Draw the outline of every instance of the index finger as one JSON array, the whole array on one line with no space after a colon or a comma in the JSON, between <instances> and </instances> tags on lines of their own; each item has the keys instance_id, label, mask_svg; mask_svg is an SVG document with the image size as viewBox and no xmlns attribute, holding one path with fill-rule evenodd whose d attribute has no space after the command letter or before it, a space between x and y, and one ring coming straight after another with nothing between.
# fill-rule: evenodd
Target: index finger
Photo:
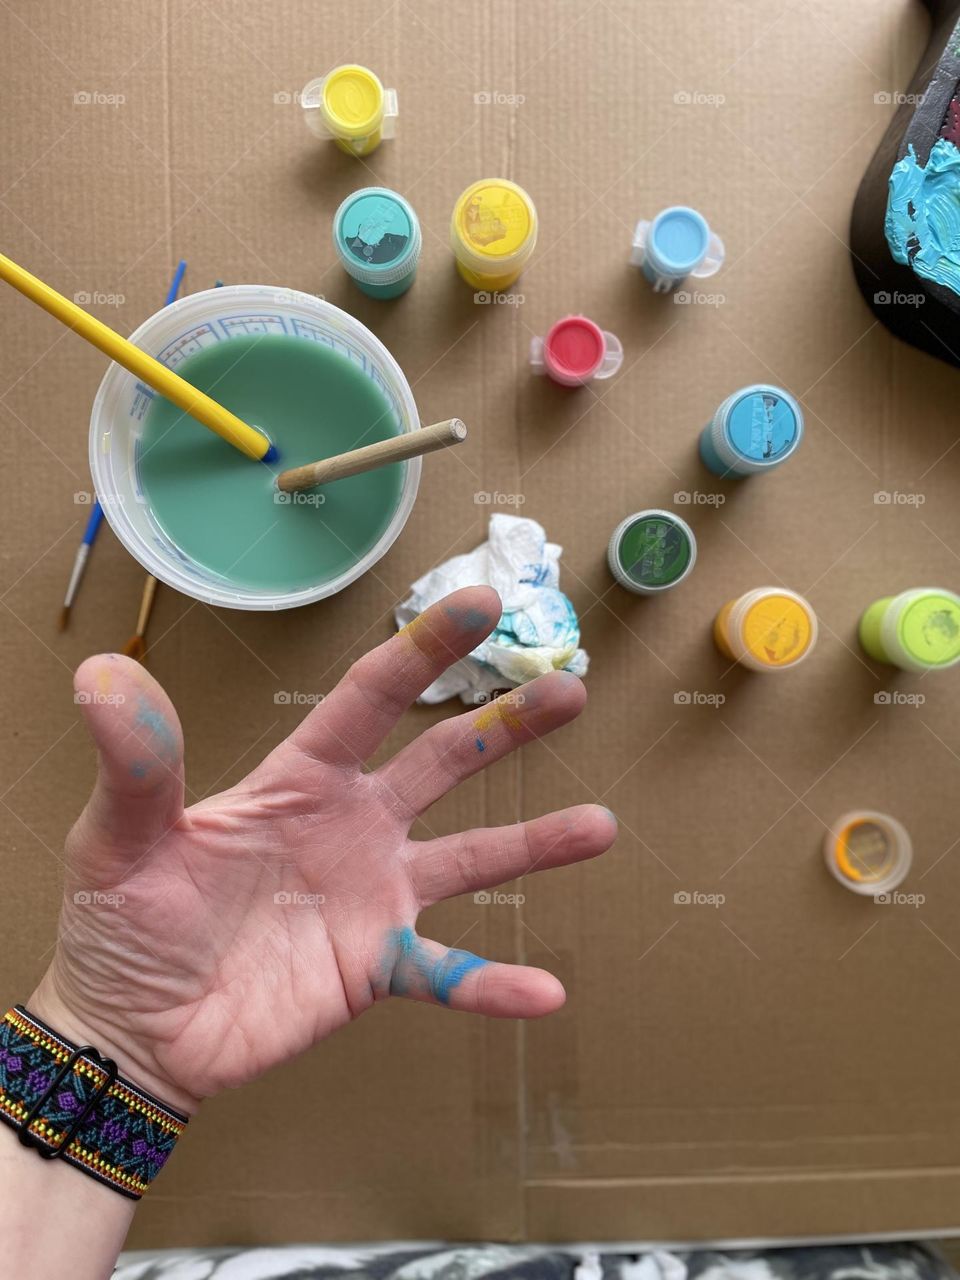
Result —
<instances>
[{"instance_id":1,"label":"index finger","mask_svg":"<svg viewBox=\"0 0 960 1280\"><path fill-rule=\"evenodd\" d=\"M296 748L317 759L336 765L362 764L371 756L413 701L451 665L471 652L493 629L502 614L499 595L489 586L476 586L459 589L432 605L389 639L354 663L331 693L307 715L287 741Z\"/></svg>"}]
</instances>

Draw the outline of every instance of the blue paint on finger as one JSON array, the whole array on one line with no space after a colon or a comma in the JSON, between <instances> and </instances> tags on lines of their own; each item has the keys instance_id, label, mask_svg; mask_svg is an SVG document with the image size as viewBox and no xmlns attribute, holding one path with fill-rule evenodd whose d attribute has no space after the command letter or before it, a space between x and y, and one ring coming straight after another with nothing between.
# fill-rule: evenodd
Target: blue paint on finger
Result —
<instances>
[{"instance_id":1,"label":"blue paint on finger","mask_svg":"<svg viewBox=\"0 0 960 1280\"><path fill-rule=\"evenodd\" d=\"M431 950L409 926L390 931L383 965L389 976L388 988L391 995L404 996L431 996L440 1003L448 1004L452 993L468 975L488 963L482 958L463 950L449 949L436 959Z\"/></svg>"},{"instance_id":2,"label":"blue paint on finger","mask_svg":"<svg viewBox=\"0 0 960 1280\"><path fill-rule=\"evenodd\" d=\"M476 748L478 752L484 752L486 748L486 744L482 738L478 736L475 740Z\"/></svg>"},{"instance_id":3,"label":"blue paint on finger","mask_svg":"<svg viewBox=\"0 0 960 1280\"><path fill-rule=\"evenodd\" d=\"M431 992L440 1003L448 1004L452 992L468 974L484 966L487 961L467 951L452 949L434 965L431 975Z\"/></svg>"}]
</instances>

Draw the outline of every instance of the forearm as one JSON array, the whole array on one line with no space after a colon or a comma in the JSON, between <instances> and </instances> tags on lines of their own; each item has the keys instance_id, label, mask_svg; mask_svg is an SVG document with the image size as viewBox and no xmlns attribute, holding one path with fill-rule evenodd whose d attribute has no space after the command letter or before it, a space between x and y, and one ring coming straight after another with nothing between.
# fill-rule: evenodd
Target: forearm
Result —
<instances>
[{"instance_id":1,"label":"forearm","mask_svg":"<svg viewBox=\"0 0 960 1280\"><path fill-rule=\"evenodd\" d=\"M39 1280L103 1280L111 1275L134 1214L136 1203L58 1159L46 1160L19 1142L16 1132L7 1125L0 1125L0 1237L3 1241L4 1274Z\"/></svg>"}]
</instances>

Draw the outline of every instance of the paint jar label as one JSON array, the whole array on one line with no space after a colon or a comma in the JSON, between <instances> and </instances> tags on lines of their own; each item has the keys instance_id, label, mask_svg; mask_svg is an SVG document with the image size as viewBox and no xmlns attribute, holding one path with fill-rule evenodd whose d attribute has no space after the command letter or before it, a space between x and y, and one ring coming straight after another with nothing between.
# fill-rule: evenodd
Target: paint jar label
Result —
<instances>
[{"instance_id":1,"label":"paint jar label","mask_svg":"<svg viewBox=\"0 0 960 1280\"><path fill-rule=\"evenodd\" d=\"M741 636L745 648L753 658L767 666L778 667L797 661L809 647L813 636L813 628L808 611L796 600L786 595L768 594L749 608L741 625Z\"/></svg>"},{"instance_id":2,"label":"paint jar label","mask_svg":"<svg viewBox=\"0 0 960 1280\"><path fill-rule=\"evenodd\" d=\"M617 551L617 559L625 575L639 584L650 587L669 586L681 578L690 564L692 552L690 540L685 531L671 519L658 516L646 516L632 523L621 537Z\"/></svg>"},{"instance_id":3,"label":"paint jar label","mask_svg":"<svg viewBox=\"0 0 960 1280\"><path fill-rule=\"evenodd\" d=\"M522 247L530 235L534 225L531 206L524 196L511 188L495 183L473 187L456 211L455 223L459 236L472 251L486 257L494 258L512 255Z\"/></svg>"},{"instance_id":4,"label":"paint jar label","mask_svg":"<svg viewBox=\"0 0 960 1280\"><path fill-rule=\"evenodd\" d=\"M726 434L733 447L743 456L757 462L774 463L793 448L798 434L798 422L793 408L786 400L766 389L761 392L752 392L737 400L727 415Z\"/></svg>"}]
</instances>

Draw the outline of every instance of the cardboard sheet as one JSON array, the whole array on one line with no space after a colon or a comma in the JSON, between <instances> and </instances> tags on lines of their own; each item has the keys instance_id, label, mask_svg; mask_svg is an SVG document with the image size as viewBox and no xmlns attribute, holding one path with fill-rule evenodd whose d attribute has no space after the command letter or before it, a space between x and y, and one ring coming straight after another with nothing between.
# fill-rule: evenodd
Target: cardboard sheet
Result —
<instances>
[{"instance_id":1,"label":"cardboard sheet","mask_svg":"<svg viewBox=\"0 0 960 1280\"><path fill-rule=\"evenodd\" d=\"M482 540L491 506L476 494L514 495L563 547L562 582L581 614L591 703L580 722L471 781L428 816L432 831L509 821L580 800L601 799L620 815L622 836L604 861L527 880L522 908L458 900L430 913L429 932L488 956L544 963L568 984L567 1009L538 1025L493 1024L405 1003L380 1008L300 1061L206 1107L136 1219L131 1246L365 1238L704 1239L941 1230L958 1225L960 902L958 681L886 674L862 660L854 635L859 612L876 597L926 582L957 587L960 556L956 372L894 342L861 303L845 246L852 194L925 42L925 11L911 0L859 4L608 0L493 0L481 10L443 0L357 0L352 4L199 0L105 4L10 0L0 10L5 122L0 181L3 250L125 332L158 308L176 259L188 259L187 290L225 281L293 285L343 305L377 332L407 371L425 422L460 414L472 429L466 447L429 460L410 525L377 569L335 599L283 618L214 611L162 590L153 623L151 665L184 719L192 794L231 784L292 727L300 710L274 703L276 690L322 691L390 628L393 605L427 567ZM93 761L70 697L70 671L86 654L119 646L133 628L143 573L104 530L67 636L53 628L90 491L85 434L102 358L10 291L1 295L0 414L7 443L2 560L4 958L8 1001L30 992L53 944L62 841L91 784ZM479 304L455 272L446 239L452 201L472 179L499 173L527 187L541 212L541 243L510 304ZM423 219L425 254L414 290L390 305L362 297L334 262L329 219L348 191L373 182L401 190ZM731 389L761 379L783 384L803 401L809 437L777 474L736 485L713 482L696 460L696 433ZM821 617L820 648L803 668L779 678L729 671L709 638L716 608L742 590L779 582L807 594ZM350 59L370 65L400 94L399 136L361 163L318 141L304 127L295 95L310 77ZM915 866L906 886L923 904L880 906L842 891L821 865L823 824L860 805L895 813L914 837ZM680 201L699 206L727 243L728 265L687 305L653 295L627 261L634 221ZM691 580L663 599L638 600L611 583L603 558L610 530L633 509L673 505L695 525L701 556ZM570 311L583 311L623 339L626 366L612 382L574 393L528 375L529 339ZM389 751L450 711L443 706L409 715ZM922 693L923 704L874 701L884 691ZM892 491L921 495L922 502L875 502ZM681 895L723 895L721 906L683 901ZM723 505L676 497L722 492Z\"/></svg>"}]
</instances>

